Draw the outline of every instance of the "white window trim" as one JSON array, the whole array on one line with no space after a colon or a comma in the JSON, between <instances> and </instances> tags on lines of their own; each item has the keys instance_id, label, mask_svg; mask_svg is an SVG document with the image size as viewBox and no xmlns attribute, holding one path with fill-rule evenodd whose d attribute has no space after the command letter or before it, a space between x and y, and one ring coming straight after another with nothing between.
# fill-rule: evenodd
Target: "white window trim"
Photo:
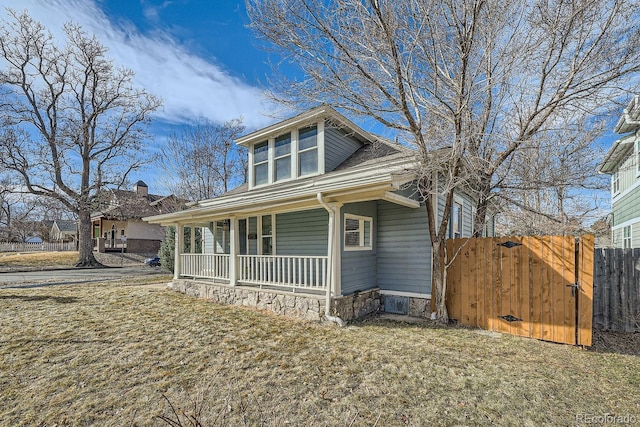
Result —
<instances>
[{"instance_id":1,"label":"white window trim","mask_svg":"<svg viewBox=\"0 0 640 427\"><path fill-rule=\"evenodd\" d=\"M344 251L369 251L373 249L373 218L371 217L357 215L345 213L344 215L343 228L343 245ZM346 237L347 233L346 226L347 219L354 219L359 221L359 226L358 233L359 231L360 242L359 246L346 246ZM367 221L370 223L369 228L369 244L365 245L364 239L365 235L364 230L364 222Z\"/></svg>"},{"instance_id":2,"label":"white window trim","mask_svg":"<svg viewBox=\"0 0 640 427\"><path fill-rule=\"evenodd\" d=\"M248 179L250 189L264 187L270 185L289 181L304 177L305 178L315 176L324 173L325 163L324 155L325 151L324 142L324 121L322 120L317 122L311 123L291 129L273 136L266 139L268 143L268 151L267 160L256 164L253 151L256 144L265 143L265 139L252 144L248 152L249 167L248 170L249 174ZM289 133L291 138L290 148L291 172L290 177L276 181L275 178L275 138ZM303 175L299 175L299 154L313 150L317 150L317 168L316 172ZM299 129L301 129L316 126L316 146L300 151L298 150L299 144ZM266 162L268 166L267 177L267 183L255 184L255 167ZM284 155L277 158L285 157Z\"/></svg>"},{"instance_id":3,"label":"white window trim","mask_svg":"<svg viewBox=\"0 0 640 427\"><path fill-rule=\"evenodd\" d=\"M250 170L250 182L252 185L252 187L258 187L270 184L271 171L272 167L273 145L273 139L267 139L267 159L256 163L254 154L255 146L261 144L265 142L264 140L252 145L250 151L250 161L251 165ZM267 163L267 183L262 184L258 184L255 182L256 178L255 170L256 166L261 165Z\"/></svg>"},{"instance_id":4,"label":"white window trim","mask_svg":"<svg viewBox=\"0 0 640 427\"><path fill-rule=\"evenodd\" d=\"M632 225L629 225L622 228L622 247L626 249L628 248L632 248L633 242L633 229ZM627 238L625 235L625 231L629 229L629 235ZM629 244L629 246L626 246L627 241Z\"/></svg>"},{"instance_id":5,"label":"white window trim","mask_svg":"<svg viewBox=\"0 0 640 427\"><path fill-rule=\"evenodd\" d=\"M449 233L450 238L461 238L464 236L464 201L461 197L454 196L453 203L451 207L451 214L449 219L450 225L449 223L449 228L450 232ZM460 236L456 237L455 234L456 234L453 228L454 223L453 218L454 208L455 204L460 205Z\"/></svg>"},{"instance_id":6,"label":"white window trim","mask_svg":"<svg viewBox=\"0 0 640 427\"><path fill-rule=\"evenodd\" d=\"M617 171L612 174L612 184L611 182L612 188L612 193L614 196L619 194L620 192L620 175L618 171Z\"/></svg>"},{"instance_id":7,"label":"white window trim","mask_svg":"<svg viewBox=\"0 0 640 427\"><path fill-rule=\"evenodd\" d=\"M636 169L636 177L640 177L640 139L637 139L635 145L635 151Z\"/></svg>"},{"instance_id":8,"label":"white window trim","mask_svg":"<svg viewBox=\"0 0 640 427\"><path fill-rule=\"evenodd\" d=\"M256 232L258 238L257 243L257 255L276 256L276 222L275 214L266 214L264 215L257 215L257 234ZM263 235L262 220L264 216L271 216L271 221L272 235ZM272 254L263 254L263 238L271 236L272 242Z\"/></svg>"},{"instance_id":9,"label":"white window trim","mask_svg":"<svg viewBox=\"0 0 640 427\"><path fill-rule=\"evenodd\" d=\"M292 179L294 175L294 172L292 168L293 164L293 131L289 132L286 132L277 136L273 138L273 166L272 170L271 183L278 183L288 181ZM290 175L288 178L284 178L279 180L276 179L277 170L276 163L277 160L285 158L285 157L289 157ZM276 139L289 133L289 151L286 155L276 156L275 151L276 146L275 145Z\"/></svg>"}]
</instances>

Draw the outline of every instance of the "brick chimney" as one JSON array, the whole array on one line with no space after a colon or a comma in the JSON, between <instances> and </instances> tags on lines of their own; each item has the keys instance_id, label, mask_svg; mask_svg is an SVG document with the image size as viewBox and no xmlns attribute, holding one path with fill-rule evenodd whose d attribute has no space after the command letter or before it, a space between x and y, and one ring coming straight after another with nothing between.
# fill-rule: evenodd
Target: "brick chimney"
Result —
<instances>
[{"instance_id":1,"label":"brick chimney","mask_svg":"<svg viewBox=\"0 0 640 427\"><path fill-rule=\"evenodd\" d=\"M133 189L133 190L136 194L140 196L147 197L148 195L148 187L146 183L144 183L141 179L134 184Z\"/></svg>"}]
</instances>

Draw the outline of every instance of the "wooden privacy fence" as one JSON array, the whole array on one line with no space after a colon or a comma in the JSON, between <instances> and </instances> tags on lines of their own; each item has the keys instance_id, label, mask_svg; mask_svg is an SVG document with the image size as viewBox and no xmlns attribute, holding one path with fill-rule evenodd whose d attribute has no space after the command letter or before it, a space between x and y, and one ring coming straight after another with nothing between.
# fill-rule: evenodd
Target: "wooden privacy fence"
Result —
<instances>
[{"instance_id":1,"label":"wooden privacy fence","mask_svg":"<svg viewBox=\"0 0 640 427\"><path fill-rule=\"evenodd\" d=\"M593 326L598 329L631 332L640 330L640 249L595 249L594 306Z\"/></svg>"},{"instance_id":2,"label":"wooden privacy fence","mask_svg":"<svg viewBox=\"0 0 640 427\"><path fill-rule=\"evenodd\" d=\"M453 239L447 241L446 248L448 258L455 256L447 272L447 305L450 317L465 325L476 326L484 329L556 342L590 346L592 337L592 315L594 236L586 235L577 239L572 236L529 236L525 237Z\"/></svg>"}]
</instances>

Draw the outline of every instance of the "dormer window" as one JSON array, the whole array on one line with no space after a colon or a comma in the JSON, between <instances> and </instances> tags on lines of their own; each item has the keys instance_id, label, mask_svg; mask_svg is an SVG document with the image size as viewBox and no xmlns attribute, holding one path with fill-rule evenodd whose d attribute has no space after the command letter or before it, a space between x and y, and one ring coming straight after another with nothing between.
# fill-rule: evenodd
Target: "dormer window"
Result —
<instances>
[{"instance_id":1,"label":"dormer window","mask_svg":"<svg viewBox=\"0 0 640 427\"><path fill-rule=\"evenodd\" d=\"M318 169L318 157L317 134L317 127L315 126L304 128L299 130L298 154L299 176L316 173Z\"/></svg>"},{"instance_id":2,"label":"dormer window","mask_svg":"<svg viewBox=\"0 0 640 427\"><path fill-rule=\"evenodd\" d=\"M275 177L274 181L278 181L291 178L291 134L287 132L287 134L280 136L275 139Z\"/></svg>"},{"instance_id":3,"label":"dormer window","mask_svg":"<svg viewBox=\"0 0 640 427\"><path fill-rule=\"evenodd\" d=\"M269 148L268 140L260 143L255 144L253 150L254 172L254 179L255 185L265 184L269 182L268 175L268 146Z\"/></svg>"},{"instance_id":4,"label":"dormer window","mask_svg":"<svg viewBox=\"0 0 640 427\"><path fill-rule=\"evenodd\" d=\"M321 158L322 148L318 136L318 124L295 129L290 132L284 133L253 144L251 151L251 158L250 180L251 186L257 186L284 181L310 175L316 174L324 168L324 164Z\"/></svg>"}]
</instances>

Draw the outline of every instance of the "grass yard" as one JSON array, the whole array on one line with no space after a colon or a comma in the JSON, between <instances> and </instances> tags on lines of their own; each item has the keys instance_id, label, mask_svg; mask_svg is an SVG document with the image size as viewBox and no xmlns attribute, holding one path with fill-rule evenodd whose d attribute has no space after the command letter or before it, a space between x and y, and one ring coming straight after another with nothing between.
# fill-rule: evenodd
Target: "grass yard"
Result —
<instances>
[{"instance_id":1,"label":"grass yard","mask_svg":"<svg viewBox=\"0 0 640 427\"><path fill-rule=\"evenodd\" d=\"M575 425L579 414L631 416L640 421L640 357L587 351L577 348L467 329L405 324L375 318L340 329L334 325L301 322L234 307L221 306L174 292L158 285L109 284L79 286L0 290L0 425L146 426L167 424L159 416L187 426L192 415L206 426L249 425L290 426Z\"/></svg>"},{"instance_id":2,"label":"grass yard","mask_svg":"<svg viewBox=\"0 0 640 427\"><path fill-rule=\"evenodd\" d=\"M72 251L68 251L64 252L38 252L16 253L0 253L0 267L13 267L17 266L22 267L33 267L37 268L48 267L70 267L75 265L78 261L78 252Z\"/></svg>"}]
</instances>

